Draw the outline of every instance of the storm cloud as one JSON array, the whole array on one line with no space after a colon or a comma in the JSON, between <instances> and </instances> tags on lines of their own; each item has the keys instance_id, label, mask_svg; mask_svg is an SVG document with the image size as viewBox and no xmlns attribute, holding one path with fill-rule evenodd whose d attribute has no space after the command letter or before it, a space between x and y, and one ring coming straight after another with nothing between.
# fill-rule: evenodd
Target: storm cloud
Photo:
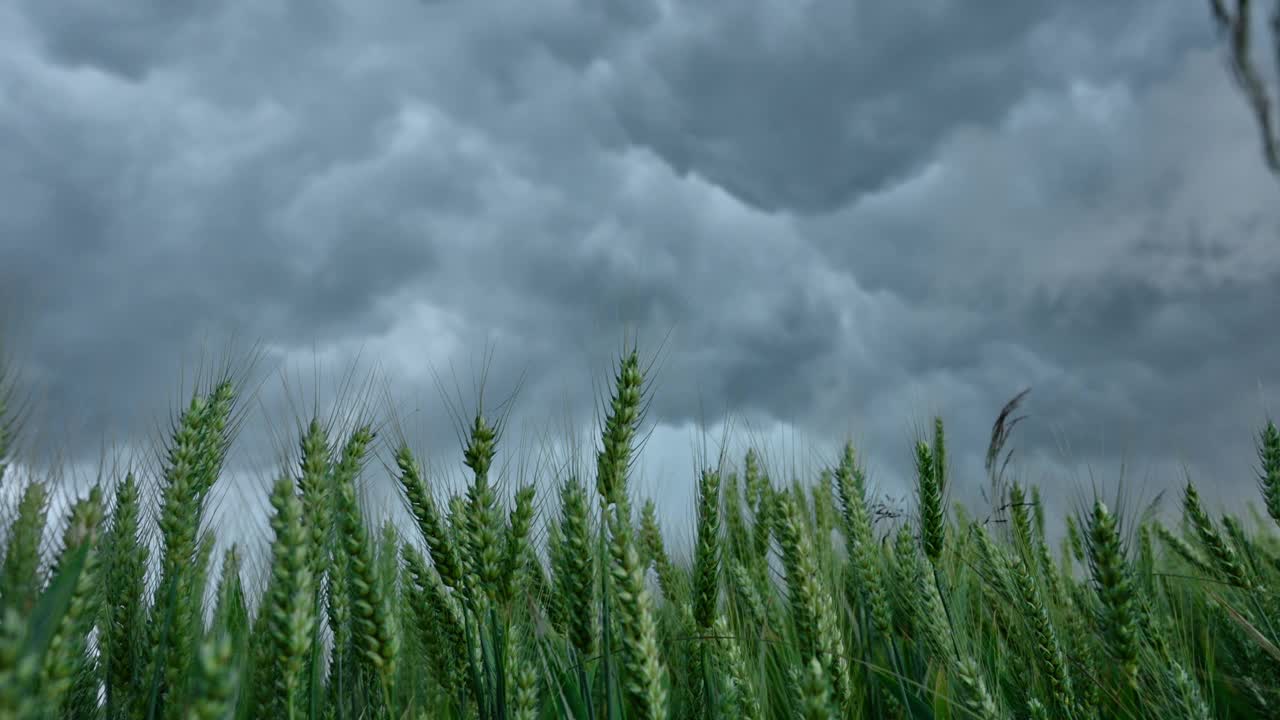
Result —
<instances>
[{"instance_id":1,"label":"storm cloud","mask_svg":"<svg viewBox=\"0 0 1280 720\"><path fill-rule=\"evenodd\" d=\"M626 331L661 359L640 486L659 495L671 518L685 517L699 426L748 428L760 439L832 451L852 435L884 490L906 494L912 432L938 413L949 422L958 497L977 502L990 423L1006 398L1033 386L1016 442L1023 472L1063 508L1090 479L1111 488L1124 466L1149 479L1148 494L1177 485L1184 465L1225 504L1254 493L1252 435L1275 402L1280 353L1280 196L1259 158L1255 127L1224 66L1207 8L1158 0L1054 2L902 2L700 3L543 0L522 3L376 2L91 3L20 0L0 8L0 287L10 345L40 411L26 433L63 440L74 458L91 458L105 436L140 443L176 401L179 372L231 336L259 342L265 367L303 378L320 362L335 375L358 360L373 363L405 412L421 411L420 444L455 466L459 448L437 385L457 369L462 388L492 350L488 391L499 396L520 386L517 417L588 427ZM270 460L265 424L288 417L280 384L269 379L238 443L248 464Z\"/></svg>"}]
</instances>

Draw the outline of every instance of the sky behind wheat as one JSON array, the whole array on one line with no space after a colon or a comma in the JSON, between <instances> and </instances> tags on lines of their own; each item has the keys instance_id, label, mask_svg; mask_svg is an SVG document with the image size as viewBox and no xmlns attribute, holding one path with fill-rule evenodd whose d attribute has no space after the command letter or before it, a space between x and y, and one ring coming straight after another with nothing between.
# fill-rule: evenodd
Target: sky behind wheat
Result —
<instances>
[{"instance_id":1,"label":"sky behind wheat","mask_svg":"<svg viewBox=\"0 0 1280 720\"><path fill-rule=\"evenodd\" d=\"M27 432L88 463L106 441L136 447L155 436L199 360L235 341L261 349L256 388L234 457L245 472L267 473L294 416L284 397L331 396L350 364L379 372L421 447L448 471L461 463L456 432L438 389L460 389L464 408L474 405L472 382L486 366L486 398L501 399L517 388L511 445L528 420L555 441L565 425L589 428L620 348L630 336L658 363L639 485L677 526L687 525L696 447L715 444L730 419L734 436L764 442L779 463L828 459L847 435L856 439L875 484L892 495L907 493L913 432L938 412L948 421L956 496L973 502L984 483L982 460L994 415L1015 391L1032 386L1014 442L1021 472L1065 510L1092 481L1112 491L1122 471L1147 498L1178 483L1183 465L1217 499L1229 503L1254 493L1252 434L1280 399L1280 187L1264 173L1255 127L1222 62L1206 2L993 0L975 5L956 1L672 2L668 0L100 2L17 0L0 5L0 280L7 347L34 402Z\"/></svg>"}]
</instances>

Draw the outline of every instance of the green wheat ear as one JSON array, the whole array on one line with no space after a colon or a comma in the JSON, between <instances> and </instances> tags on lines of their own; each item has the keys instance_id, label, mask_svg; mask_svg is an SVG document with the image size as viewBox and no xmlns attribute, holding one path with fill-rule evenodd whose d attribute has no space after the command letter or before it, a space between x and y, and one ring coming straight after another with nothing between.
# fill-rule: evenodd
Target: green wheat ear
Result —
<instances>
[{"instance_id":1,"label":"green wheat ear","mask_svg":"<svg viewBox=\"0 0 1280 720\"><path fill-rule=\"evenodd\" d=\"M722 557L722 543L720 535L720 495L721 475L715 471L703 470L698 487L697 510L697 534L694 551L692 608L688 608L684 623L693 636L704 638L710 634L718 610L720 569ZM707 676L709 654L706 640L701 640L690 646L688 654L691 700L694 705L706 705L711 695L711 678Z\"/></svg>"},{"instance_id":2,"label":"green wheat ear","mask_svg":"<svg viewBox=\"0 0 1280 720\"><path fill-rule=\"evenodd\" d=\"M681 596L677 581L676 570L667 552L656 514L656 506L651 499L646 499L642 506L638 541L646 560L646 566L652 565L658 578L659 587L667 600L671 601Z\"/></svg>"},{"instance_id":3,"label":"green wheat ear","mask_svg":"<svg viewBox=\"0 0 1280 720\"><path fill-rule=\"evenodd\" d=\"M249 626L248 618L249 614L241 575L242 561L239 547L233 544L224 553L213 616L213 631L227 633L232 637L235 649L238 653L244 644Z\"/></svg>"},{"instance_id":4,"label":"green wheat ear","mask_svg":"<svg viewBox=\"0 0 1280 720\"><path fill-rule=\"evenodd\" d=\"M955 672L957 681L963 693L962 704L969 716L981 720L998 720L1004 717L998 708L994 699L991 695L978 665L969 657L956 664Z\"/></svg>"},{"instance_id":5,"label":"green wheat ear","mask_svg":"<svg viewBox=\"0 0 1280 720\"><path fill-rule=\"evenodd\" d=\"M239 672L234 644L228 633L213 633L200 645L200 655L196 660L196 678L191 696L191 710L187 713L190 720L227 720L236 710L236 698L238 690Z\"/></svg>"},{"instance_id":6,"label":"green wheat ear","mask_svg":"<svg viewBox=\"0 0 1280 720\"><path fill-rule=\"evenodd\" d=\"M451 697L470 689L466 684L465 670L469 651L464 633L461 609L443 585L436 571L428 567L420 553L407 542L402 549L407 571L409 601L413 611L413 626L418 634L430 662L436 671L436 680Z\"/></svg>"},{"instance_id":7,"label":"green wheat ear","mask_svg":"<svg viewBox=\"0 0 1280 720\"><path fill-rule=\"evenodd\" d=\"M1065 717L1071 715L1076 707L1076 702L1069 669L1056 631L1043 598L1032 574L1020 558L1015 558L1011 574L1023 619L1031 629L1036 655L1035 660L1039 663L1042 673L1048 678L1054 704Z\"/></svg>"},{"instance_id":8,"label":"green wheat ear","mask_svg":"<svg viewBox=\"0 0 1280 720\"><path fill-rule=\"evenodd\" d=\"M538 702L538 679L532 658L526 648L521 632L517 626L513 626L507 634L506 660L507 664L507 673L506 682L510 699L512 720L535 720L537 716Z\"/></svg>"},{"instance_id":9,"label":"green wheat ear","mask_svg":"<svg viewBox=\"0 0 1280 720\"><path fill-rule=\"evenodd\" d=\"M916 465L918 481L918 495L922 540L926 558L935 566L940 562L945 542L945 519L941 484L933 450L923 442L918 442L916 448Z\"/></svg>"},{"instance_id":10,"label":"green wheat ear","mask_svg":"<svg viewBox=\"0 0 1280 720\"><path fill-rule=\"evenodd\" d=\"M1201 545L1217 569L1219 577L1239 588L1249 589L1252 583L1235 550L1218 531L1215 525L1204 510L1194 485L1189 482L1184 486L1183 501L1184 511Z\"/></svg>"},{"instance_id":11,"label":"green wheat ear","mask_svg":"<svg viewBox=\"0 0 1280 720\"><path fill-rule=\"evenodd\" d=\"M150 555L147 545L140 541L140 499L138 483L131 471L116 488L114 509L104 543L106 558L104 595L106 603L103 619L100 650L106 678L106 715L109 720L142 715L144 696L136 680L144 671L147 652L145 625L147 617L146 600L146 576Z\"/></svg>"},{"instance_id":12,"label":"green wheat ear","mask_svg":"<svg viewBox=\"0 0 1280 720\"><path fill-rule=\"evenodd\" d=\"M1280 525L1280 432L1272 421L1268 420L1258 439L1258 454L1260 462L1259 475L1259 484L1268 514L1276 523Z\"/></svg>"},{"instance_id":13,"label":"green wheat ear","mask_svg":"<svg viewBox=\"0 0 1280 720\"><path fill-rule=\"evenodd\" d=\"M622 655L621 684L630 709L628 715L651 720L661 720L666 717L666 692L651 599L644 585L643 568L628 524L619 507L613 506L609 520L612 590L611 605L618 623Z\"/></svg>"},{"instance_id":14,"label":"green wheat ear","mask_svg":"<svg viewBox=\"0 0 1280 720\"><path fill-rule=\"evenodd\" d=\"M84 551L83 565L78 573L67 610L57 623L42 670L41 683L44 697L51 707L60 707L71 689L75 673L81 669L90 634L95 624L101 596L96 590L101 577L101 551L98 541L104 512L101 488L95 485L89 495L73 506L63 540L63 552L55 565L54 574L69 562L78 551Z\"/></svg>"},{"instance_id":15,"label":"green wheat ear","mask_svg":"<svg viewBox=\"0 0 1280 720\"><path fill-rule=\"evenodd\" d=\"M827 674L817 658L812 658L804 668L802 672L802 704L801 717L805 720L833 720L837 717L832 708Z\"/></svg>"},{"instance_id":16,"label":"green wheat ear","mask_svg":"<svg viewBox=\"0 0 1280 720\"><path fill-rule=\"evenodd\" d=\"M302 502L295 492L293 479L283 474L272 488L271 503L275 513L271 522L275 537L272 547L271 577L267 602L262 611L268 615L267 630L270 636L266 661L274 692L265 707L268 713L282 715L289 720L303 716L306 705L303 692L309 680L307 670L315 622L314 581L309 554L310 539L304 527Z\"/></svg>"},{"instance_id":17,"label":"green wheat ear","mask_svg":"<svg viewBox=\"0 0 1280 720\"><path fill-rule=\"evenodd\" d=\"M846 594L852 606L867 605L877 632L886 639L893 635L892 613L883 582L879 547L875 540L865 496L865 472L858 466L852 443L846 443L840 463L833 475L834 490L839 502L844 535L849 556L852 561L846 587Z\"/></svg>"},{"instance_id":18,"label":"green wheat ear","mask_svg":"<svg viewBox=\"0 0 1280 720\"><path fill-rule=\"evenodd\" d=\"M21 617L26 617L34 607L43 582L40 571L40 546L47 520L49 498L46 484L34 481L26 487L20 500L16 518L8 531L8 540L3 564L0 568L0 611L13 610Z\"/></svg>"},{"instance_id":19,"label":"green wheat ear","mask_svg":"<svg viewBox=\"0 0 1280 720\"><path fill-rule=\"evenodd\" d=\"M794 498L785 493L777 496L776 525L786 579L787 595L792 615L792 625L802 658L813 658L819 661L824 673L829 673L835 704L843 708L851 699L848 664L837 625L833 602L818 567L813 544L800 510Z\"/></svg>"},{"instance_id":20,"label":"green wheat ear","mask_svg":"<svg viewBox=\"0 0 1280 720\"><path fill-rule=\"evenodd\" d=\"M198 537L206 495L220 471L229 442L227 418L232 402L231 385L222 382L208 395L194 394L187 409L179 416L170 439L162 480L159 524L162 543L160 574L150 617L152 634L148 673L152 678L147 706L168 718L178 718L182 715L187 682L197 649L198 621L202 616L203 588L197 589L200 576L200 541Z\"/></svg>"},{"instance_id":21,"label":"green wheat ear","mask_svg":"<svg viewBox=\"0 0 1280 720\"><path fill-rule=\"evenodd\" d=\"M27 620L12 608L5 608L0 616L0 716L7 718L24 718L34 716L40 696L34 690L39 670L39 657L25 651L28 626Z\"/></svg>"},{"instance_id":22,"label":"green wheat ear","mask_svg":"<svg viewBox=\"0 0 1280 720\"><path fill-rule=\"evenodd\" d=\"M623 361L617 377L610 415L605 420L601 448L597 455L597 487L605 520L610 561L611 595L602 598L608 612L616 619L620 646L620 684L630 717L646 720L664 720L667 715L667 691L664 677L665 673L657 644L657 632L651 596L645 586L644 567L633 531L626 485L633 450L632 445L641 416L643 377L639 370L638 356L633 350Z\"/></svg>"},{"instance_id":23,"label":"green wheat ear","mask_svg":"<svg viewBox=\"0 0 1280 720\"><path fill-rule=\"evenodd\" d=\"M1081 534L1079 526L1073 517L1068 515L1066 519L1066 525L1067 535L1065 541L1067 550L1075 561L1081 563L1085 562L1085 555L1083 538Z\"/></svg>"},{"instance_id":24,"label":"green wheat ear","mask_svg":"<svg viewBox=\"0 0 1280 720\"><path fill-rule=\"evenodd\" d=\"M369 670L387 693L395 672L398 644L391 623L391 607L385 587L376 569L373 548L356 495L356 479L362 467L367 449L374 439L371 427L363 426L353 432L344 450L342 459L335 473L336 508L339 547L345 559L347 572L346 587L352 622L351 638L355 645L357 663Z\"/></svg>"},{"instance_id":25,"label":"green wheat ear","mask_svg":"<svg viewBox=\"0 0 1280 720\"><path fill-rule=\"evenodd\" d=\"M557 599L564 610L564 620L568 627L569 640L580 656L585 659L596 652L595 608L597 571L587 490L577 477L570 476L562 483L560 491L561 510L560 540L555 557L555 573L554 578Z\"/></svg>"},{"instance_id":26,"label":"green wheat ear","mask_svg":"<svg viewBox=\"0 0 1280 720\"><path fill-rule=\"evenodd\" d=\"M698 629L705 632L711 629L716 614L719 596L719 582L721 562L720 513L720 473L715 471L703 471L698 488L697 515L697 537L694 564L695 577L694 600L694 617Z\"/></svg>"},{"instance_id":27,"label":"green wheat ear","mask_svg":"<svg viewBox=\"0 0 1280 720\"><path fill-rule=\"evenodd\" d=\"M318 418L313 417L299 439L300 455L297 485L301 494L308 535L308 552L312 566L311 572L316 592L316 608L320 611L323 580L329 564L330 545L333 527L332 516L333 500L330 496L329 476L332 471L331 450L328 435Z\"/></svg>"},{"instance_id":28,"label":"green wheat ear","mask_svg":"<svg viewBox=\"0 0 1280 720\"><path fill-rule=\"evenodd\" d=\"M469 560L485 599L491 603L500 602L502 593L502 524L493 487L489 479L489 470L496 451L498 429L490 426L483 414L478 412L474 419L464 453L464 464L473 472L473 480L467 490L466 503L466 542L469 552Z\"/></svg>"},{"instance_id":29,"label":"green wheat ear","mask_svg":"<svg viewBox=\"0 0 1280 720\"><path fill-rule=\"evenodd\" d=\"M759 694L743 650L744 644L741 638L735 636L725 615L720 615L716 619L712 632L716 642L716 654L723 678L723 686L721 703L722 715L728 717L737 717L743 720L755 720L760 717Z\"/></svg>"},{"instance_id":30,"label":"green wheat ear","mask_svg":"<svg viewBox=\"0 0 1280 720\"><path fill-rule=\"evenodd\" d=\"M1129 685L1137 686L1139 644L1136 590L1130 567L1125 559L1117 520L1101 500L1096 499L1090 516L1087 542L1094 588L1100 602L1099 627L1103 642L1110 656L1117 664L1119 671Z\"/></svg>"},{"instance_id":31,"label":"green wheat ear","mask_svg":"<svg viewBox=\"0 0 1280 720\"><path fill-rule=\"evenodd\" d=\"M396 453L396 463L399 473L400 485L436 569L445 585L456 591L461 590L463 573L462 562L456 544L452 542L442 514L426 482L422 469L407 444L401 444Z\"/></svg>"},{"instance_id":32,"label":"green wheat ear","mask_svg":"<svg viewBox=\"0 0 1280 720\"><path fill-rule=\"evenodd\" d=\"M501 595L504 606L509 606L518 597L523 597L530 584L530 569L529 565L530 549L529 536L534 514L535 489L532 484L523 485L517 492L508 522L503 560Z\"/></svg>"},{"instance_id":33,"label":"green wheat ear","mask_svg":"<svg viewBox=\"0 0 1280 720\"><path fill-rule=\"evenodd\" d=\"M615 380L615 390L603 431L603 446L597 457L597 489L603 505L615 504L620 506L627 502L626 474L629 470L633 443L640 420L642 409L643 377L640 369L638 353L633 350L623 358Z\"/></svg>"}]
</instances>

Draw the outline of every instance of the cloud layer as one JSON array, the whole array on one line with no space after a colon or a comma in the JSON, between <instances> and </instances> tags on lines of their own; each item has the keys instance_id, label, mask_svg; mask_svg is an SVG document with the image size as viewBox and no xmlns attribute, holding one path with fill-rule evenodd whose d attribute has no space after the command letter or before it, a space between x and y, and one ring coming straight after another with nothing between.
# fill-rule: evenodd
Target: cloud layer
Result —
<instances>
[{"instance_id":1,"label":"cloud layer","mask_svg":"<svg viewBox=\"0 0 1280 720\"><path fill-rule=\"evenodd\" d=\"M176 400L178 372L230 336L261 341L266 366L306 379L317 362L338 374L357 357L376 361L402 409L422 408L420 443L447 459L458 455L454 433L435 389L456 368L463 389L491 349L490 392L507 393L524 377L518 416L587 425L627 328L651 355L666 340L650 418L656 428L643 481L680 518L691 487L695 423L748 422L762 437L831 451L851 432L885 488L903 493L912 430L938 412L951 422L959 497L975 500L983 483L981 459L994 413L1019 388L1034 386L1017 442L1027 472L1064 509L1088 474L1112 488L1123 460L1156 490L1178 483L1181 463L1230 503L1253 493L1251 434L1276 400L1280 287L1280 202L1258 158L1254 127L1221 62L1206 9L1165 2L993 2L979 15L955 2L696 3L547 0L523 3L409 2L133 3L127 11L87 2L19 1L0 12L0 292L25 381L42 408L34 433L67 441L76 457L92 455L104 436L137 443ZM260 416L240 439L248 457L271 460ZM263 417L288 419L278 381L262 386Z\"/></svg>"}]
</instances>

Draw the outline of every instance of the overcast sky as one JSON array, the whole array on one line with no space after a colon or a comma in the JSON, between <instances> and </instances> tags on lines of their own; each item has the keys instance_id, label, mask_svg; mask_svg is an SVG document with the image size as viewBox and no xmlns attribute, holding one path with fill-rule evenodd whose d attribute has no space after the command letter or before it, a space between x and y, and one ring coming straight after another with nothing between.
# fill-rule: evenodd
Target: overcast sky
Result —
<instances>
[{"instance_id":1,"label":"overcast sky","mask_svg":"<svg viewBox=\"0 0 1280 720\"><path fill-rule=\"evenodd\" d=\"M502 399L525 378L514 412L521 421L588 426L628 330L647 359L660 352L640 485L680 530L687 524L699 422L718 440L727 418L783 456L830 457L846 434L856 438L878 488L905 493L913 431L938 412L949 422L956 496L976 499L990 424L1006 398L1031 385L1016 443L1022 472L1065 508L1090 477L1110 492L1122 471L1148 496L1178 483L1183 462L1213 500L1229 503L1255 494L1253 434L1280 399L1280 187L1262 165L1256 129L1223 63L1206 2L1084 0L687 2L629 0L103 2L20 0L0 4L0 278L7 345L38 408L27 435L57 439L74 458L94 460L104 439L130 446L151 438L179 397L179 383L210 350L259 342L261 388L236 449L239 465L270 464L269 421L288 441L281 373L297 391L321 373L327 398L347 368L377 369L416 426L414 441L452 472L462 453L435 379L469 392L489 350L488 398Z\"/></svg>"}]
</instances>

